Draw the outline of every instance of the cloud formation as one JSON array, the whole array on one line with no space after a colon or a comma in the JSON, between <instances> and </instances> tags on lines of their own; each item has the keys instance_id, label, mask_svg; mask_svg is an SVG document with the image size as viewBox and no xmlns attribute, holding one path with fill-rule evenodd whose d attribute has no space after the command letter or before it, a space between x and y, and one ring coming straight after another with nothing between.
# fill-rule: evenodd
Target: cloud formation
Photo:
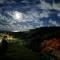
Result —
<instances>
[{"instance_id":1,"label":"cloud formation","mask_svg":"<svg viewBox=\"0 0 60 60\"><path fill-rule=\"evenodd\" d=\"M60 20L59 18L60 16L60 12L59 14L60 10L60 3L55 3L55 1L50 2L46 2L49 0L45 1L47 0L20 0L22 1L18 0L0 0L0 8L1 6L0 11L0 30L5 30L17 32L18 31L25 31L31 29L40 28L38 27L43 27L48 26L46 27L51 26L60 26L59 22L58 24L59 21L56 20L56 18ZM2 7L1 5L2 3Z\"/></svg>"},{"instance_id":2,"label":"cloud formation","mask_svg":"<svg viewBox=\"0 0 60 60\"><path fill-rule=\"evenodd\" d=\"M60 17L60 13L58 13L57 16Z\"/></svg>"},{"instance_id":3,"label":"cloud formation","mask_svg":"<svg viewBox=\"0 0 60 60\"><path fill-rule=\"evenodd\" d=\"M60 24L57 23L57 22L50 19L49 22L51 24L54 26L60 26Z\"/></svg>"},{"instance_id":4,"label":"cloud formation","mask_svg":"<svg viewBox=\"0 0 60 60\"><path fill-rule=\"evenodd\" d=\"M42 9L55 9L59 11L60 11L60 2L56 3L55 0L52 0L52 3L47 2L44 0L40 0L41 3L36 6L38 6Z\"/></svg>"}]
</instances>

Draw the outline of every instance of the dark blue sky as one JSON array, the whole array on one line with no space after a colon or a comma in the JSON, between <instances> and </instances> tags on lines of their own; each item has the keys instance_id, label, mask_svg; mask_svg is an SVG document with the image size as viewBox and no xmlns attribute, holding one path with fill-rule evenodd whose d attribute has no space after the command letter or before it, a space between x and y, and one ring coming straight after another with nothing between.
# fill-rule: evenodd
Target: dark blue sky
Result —
<instances>
[{"instance_id":1,"label":"dark blue sky","mask_svg":"<svg viewBox=\"0 0 60 60\"><path fill-rule=\"evenodd\" d=\"M41 27L46 27L47 26L48 27L53 26L51 27L56 26L60 26L60 0L0 0L0 30L4 30L16 32L21 31L25 31L31 29L33 29Z\"/></svg>"}]
</instances>

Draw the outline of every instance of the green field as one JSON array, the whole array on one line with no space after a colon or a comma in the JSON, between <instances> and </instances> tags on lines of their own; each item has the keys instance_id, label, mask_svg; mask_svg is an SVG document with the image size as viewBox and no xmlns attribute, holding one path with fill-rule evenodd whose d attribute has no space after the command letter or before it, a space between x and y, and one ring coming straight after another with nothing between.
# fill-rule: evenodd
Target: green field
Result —
<instances>
[{"instance_id":1,"label":"green field","mask_svg":"<svg viewBox=\"0 0 60 60\"><path fill-rule=\"evenodd\" d=\"M7 50L7 53L5 53L5 55L0 55L0 57L1 59L8 59L8 60L14 59L14 60L38 60L39 59L39 53L36 53L36 52L32 52L33 51L25 47L25 48L23 44L20 44L20 42L19 41L17 42L17 41L16 42L11 42L11 43L9 43L9 45L8 45L8 50ZM21 43L22 43L22 42Z\"/></svg>"}]
</instances>

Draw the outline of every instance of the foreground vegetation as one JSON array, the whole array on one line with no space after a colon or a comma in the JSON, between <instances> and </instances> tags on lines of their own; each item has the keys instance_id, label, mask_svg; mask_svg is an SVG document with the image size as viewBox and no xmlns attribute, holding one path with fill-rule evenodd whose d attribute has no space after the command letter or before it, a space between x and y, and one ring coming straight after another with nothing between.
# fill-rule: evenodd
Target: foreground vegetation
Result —
<instances>
[{"instance_id":1,"label":"foreground vegetation","mask_svg":"<svg viewBox=\"0 0 60 60\"><path fill-rule=\"evenodd\" d=\"M49 41L47 40L54 38L60 39L60 29L58 28L54 28L56 27L52 28L42 28L34 29L28 32L16 32L18 33L14 32L8 32L7 31L8 35L13 36L12 40L10 41L9 42L9 46L8 44L9 47L7 51L8 52L4 54L6 55L1 55L0 53L0 58L3 59L3 58L6 59L10 60L8 59L12 60L10 59L18 60L60 60L60 49L56 49L52 52L51 53L42 51L42 44L44 41L45 40ZM0 33L0 40L2 36L1 35Z\"/></svg>"}]
</instances>

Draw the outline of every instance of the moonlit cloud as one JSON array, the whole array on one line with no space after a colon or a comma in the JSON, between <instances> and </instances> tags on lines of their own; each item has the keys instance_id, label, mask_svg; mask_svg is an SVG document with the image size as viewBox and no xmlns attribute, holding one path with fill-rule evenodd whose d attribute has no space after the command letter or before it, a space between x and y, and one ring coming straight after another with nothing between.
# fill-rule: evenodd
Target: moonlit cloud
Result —
<instances>
[{"instance_id":1,"label":"moonlit cloud","mask_svg":"<svg viewBox=\"0 0 60 60\"><path fill-rule=\"evenodd\" d=\"M60 18L59 18L60 16L60 12L59 14L60 10L60 2L58 3L57 3L54 1L51 2L53 3L47 2L45 1L47 0L20 0L22 1L18 0L0 0L0 8L1 6L0 11L0 30L14 31L15 32L22 31L26 31L30 29L33 29L41 27L50 26L60 26L59 20L60 20Z\"/></svg>"},{"instance_id":2,"label":"moonlit cloud","mask_svg":"<svg viewBox=\"0 0 60 60\"><path fill-rule=\"evenodd\" d=\"M0 0L0 4L4 3L6 1L4 0Z\"/></svg>"},{"instance_id":3,"label":"moonlit cloud","mask_svg":"<svg viewBox=\"0 0 60 60\"><path fill-rule=\"evenodd\" d=\"M50 20L49 19L49 23L53 25L54 26L60 26L60 23L59 25L56 21Z\"/></svg>"},{"instance_id":4,"label":"moonlit cloud","mask_svg":"<svg viewBox=\"0 0 60 60\"><path fill-rule=\"evenodd\" d=\"M17 20L22 19L23 19L23 14L20 12L16 12L18 11L14 12L13 16L14 14L13 18Z\"/></svg>"},{"instance_id":5,"label":"moonlit cloud","mask_svg":"<svg viewBox=\"0 0 60 60\"><path fill-rule=\"evenodd\" d=\"M0 0L0 4L13 4L11 3L15 4L17 2L14 0Z\"/></svg>"},{"instance_id":6,"label":"moonlit cloud","mask_svg":"<svg viewBox=\"0 0 60 60\"><path fill-rule=\"evenodd\" d=\"M60 17L60 13L58 13L57 16Z\"/></svg>"},{"instance_id":7,"label":"moonlit cloud","mask_svg":"<svg viewBox=\"0 0 60 60\"><path fill-rule=\"evenodd\" d=\"M43 17L48 18L49 16L49 12L47 11L42 11L44 12L40 13L40 18L45 18Z\"/></svg>"},{"instance_id":8,"label":"moonlit cloud","mask_svg":"<svg viewBox=\"0 0 60 60\"><path fill-rule=\"evenodd\" d=\"M3 24L5 24L5 26L3 27L3 25L1 27L3 27L3 28L0 28L5 30L6 29L11 31L25 31L26 30L37 28L43 25L42 22L39 22L39 20L36 20L36 19L39 19L37 15L39 14L37 12L36 13L32 13L32 11L29 12L30 13L24 14L24 19L19 19L19 20L15 19L16 18L14 15L15 15L16 10L15 12L14 11L12 12L11 11L5 12L7 14L10 16L10 18L7 17L5 15L4 16L2 14L0 14L1 20L0 23L3 22L3 20L5 21ZM7 22L9 23L6 25ZM14 17L13 19L12 17ZM21 12L18 12L21 13ZM34 14L36 14L34 15ZM4 17L2 18L2 17ZM34 18L34 17L36 17ZM2 20L2 19L4 19ZM32 15L32 16L31 15Z\"/></svg>"},{"instance_id":9,"label":"moonlit cloud","mask_svg":"<svg viewBox=\"0 0 60 60\"><path fill-rule=\"evenodd\" d=\"M53 3L53 9L57 9L56 10L60 11L60 3L56 4L58 3Z\"/></svg>"},{"instance_id":10,"label":"moonlit cloud","mask_svg":"<svg viewBox=\"0 0 60 60\"><path fill-rule=\"evenodd\" d=\"M30 2L26 0L22 0L21 3L30 3Z\"/></svg>"},{"instance_id":11,"label":"moonlit cloud","mask_svg":"<svg viewBox=\"0 0 60 60\"><path fill-rule=\"evenodd\" d=\"M56 1L52 0L52 3L51 4L43 0L40 0L41 3L36 6L38 6L42 9L55 9L59 11L60 11L60 1L59 3L55 3L55 2Z\"/></svg>"},{"instance_id":12,"label":"moonlit cloud","mask_svg":"<svg viewBox=\"0 0 60 60\"><path fill-rule=\"evenodd\" d=\"M23 18L23 13L16 11L12 12L8 12L9 15L15 20L22 20Z\"/></svg>"},{"instance_id":13,"label":"moonlit cloud","mask_svg":"<svg viewBox=\"0 0 60 60\"><path fill-rule=\"evenodd\" d=\"M43 0L40 0L41 4L40 5L41 9L51 9L52 8L51 4L48 3Z\"/></svg>"}]
</instances>

